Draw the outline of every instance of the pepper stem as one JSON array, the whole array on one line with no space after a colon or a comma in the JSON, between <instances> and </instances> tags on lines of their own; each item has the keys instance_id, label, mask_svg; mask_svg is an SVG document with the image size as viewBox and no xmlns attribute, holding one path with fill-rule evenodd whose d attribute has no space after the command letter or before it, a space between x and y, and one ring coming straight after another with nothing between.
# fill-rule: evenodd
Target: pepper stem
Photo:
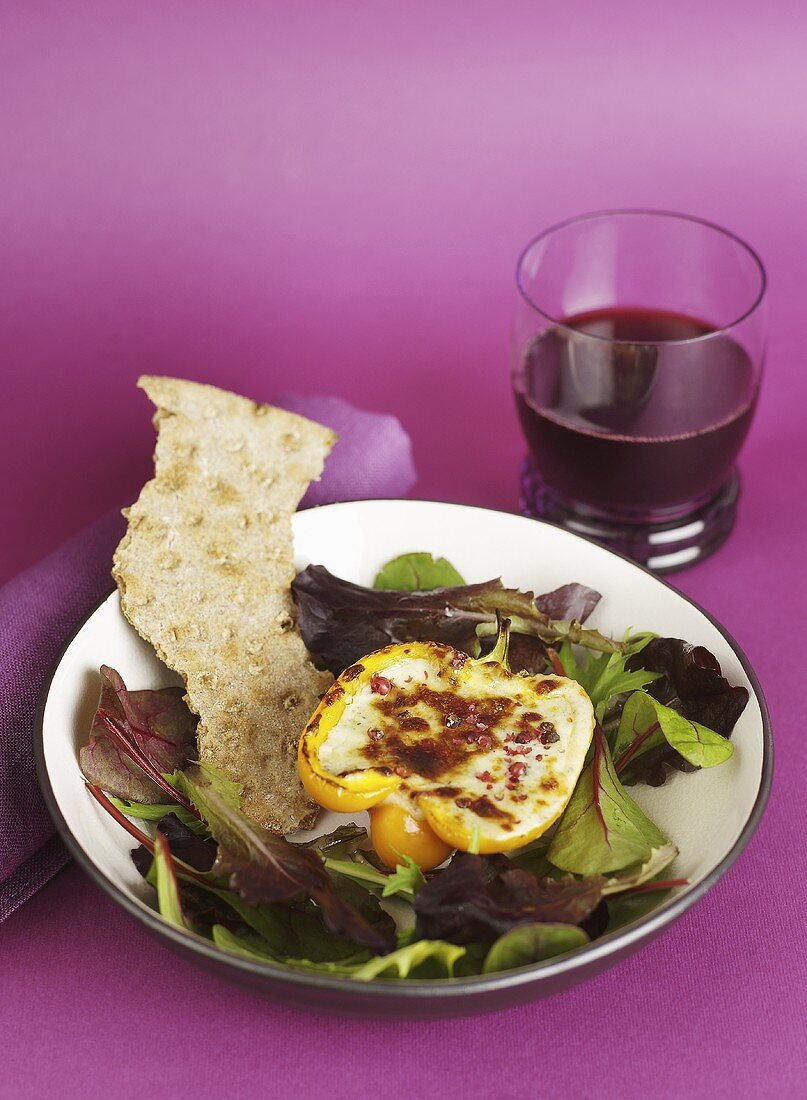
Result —
<instances>
[{"instance_id":1,"label":"pepper stem","mask_svg":"<svg viewBox=\"0 0 807 1100\"><path fill-rule=\"evenodd\" d=\"M477 660L479 664L498 663L510 672L508 660L511 620L503 617L498 609L496 613L497 627L497 635L493 650Z\"/></svg>"}]
</instances>

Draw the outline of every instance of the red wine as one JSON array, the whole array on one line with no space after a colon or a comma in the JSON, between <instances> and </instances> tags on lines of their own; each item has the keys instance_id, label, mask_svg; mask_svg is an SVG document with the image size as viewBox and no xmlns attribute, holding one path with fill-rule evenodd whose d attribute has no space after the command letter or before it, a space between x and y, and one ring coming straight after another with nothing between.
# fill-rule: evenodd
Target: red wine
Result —
<instances>
[{"instance_id":1,"label":"red wine","mask_svg":"<svg viewBox=\"0 0 807 1100\"><path fill-rule=\"evenodd\" d=\"M750 355L732 338L689 316L647 309L614 308L573 315L534 339L527 347L513 382L522 427L543 480L564 496L598 510L638 515L665 511L671 514L708 500L726 480L750 426L756 400L756 381Z\"/></svg>"}]
</instances>

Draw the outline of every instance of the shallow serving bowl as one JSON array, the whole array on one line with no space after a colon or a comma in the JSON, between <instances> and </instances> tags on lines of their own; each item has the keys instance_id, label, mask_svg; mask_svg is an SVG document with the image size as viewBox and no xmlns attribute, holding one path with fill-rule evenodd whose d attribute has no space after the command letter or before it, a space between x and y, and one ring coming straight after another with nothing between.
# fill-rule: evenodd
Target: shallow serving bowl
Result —
<instances>
[{"instance_id":1,"label":"shallow serving bowl","mask_svg":"<svg viewBox=\"0 0 807 1100\"><path fill-rule=\"evenodd\" d=\"M148 904L149 890L130 861L131 838L87 795L76 756L86 736L98 696L98 667L104 662L118 669L131 689L159 686L176 681L123 618L116 593L103 602L75 632L44 687L36 722L36 755L41 786L59 832L80 866L123 908L163 942L215 972L288 1003L355 1014L409 1016L435 1016L477 1013L551 995L605 969L653 940L718 881L745 847L762 816L771 781L772 749L769 718L758 681L740 648L711 617L671 587L626 559L570 533L541 522L477 508L419 501L371 501L332 505L296 514L294 522L297 567L315 562L352 581L370 584L379 566L395 555L419 549L448 557L470 583L501 575L505 584L542 592L574 580L598 589L604 596L590 621L600 630L620 636L627 628L646 629L706 646L716 655L729 681L747 686L751 698L733 734L734 756L722 766L688 775L674 774L661 789L638 786L630 791L680 849L674 875L691 880L651 914L567 957L488 976L448 980L359 983L354 980L260 964L222 952L211 943L168 925ZM323 815L322 830L333 827L336 815Z\"/></svg>"}]
</instances>

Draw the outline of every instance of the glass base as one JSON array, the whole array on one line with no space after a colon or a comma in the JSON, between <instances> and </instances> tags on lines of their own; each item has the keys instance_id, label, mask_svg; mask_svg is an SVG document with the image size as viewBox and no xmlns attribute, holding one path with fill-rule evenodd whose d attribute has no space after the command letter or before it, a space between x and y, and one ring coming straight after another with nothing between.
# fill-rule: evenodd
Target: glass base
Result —
<instances>
[{"instance_id":1,"label":"glass base","mask_svg":"<svg viewBox=\"0 0 807 1100\"><path fill-rule=\"evenodd\" d=\"M658 573L666 573L686 568L710 556L724 543L734 526L740 489L739 474L735 469L712 500L685 515L659 522L642 522L606 517L560 495L543 481L530 457L521 466L521 513L526 516L546 520L602 544L627 556Z\"/></svg>"}]
</instances>

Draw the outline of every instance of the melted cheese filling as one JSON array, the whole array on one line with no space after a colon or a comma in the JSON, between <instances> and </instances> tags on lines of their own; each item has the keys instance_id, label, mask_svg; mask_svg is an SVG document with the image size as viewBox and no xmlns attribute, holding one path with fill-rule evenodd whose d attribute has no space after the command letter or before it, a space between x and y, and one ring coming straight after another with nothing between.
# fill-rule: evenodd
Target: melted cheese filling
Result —
<instances>
[{"instance_id":1,"label":"melted cheese filling","mask_svg":"<svg viewBox=\"0 0 807 1100\"><path fill-rule=\"evenodd\" d=\"M576 682L555 676L522 678L493 665L480 665L446 646L436 646L433 659L405 656L385 666L381 677L362 672L346 699L343 713L319 749L320 763L327 772L343 776L372 767L397 774L403 782L395 798L431 819L450 820L469 835L480 829L489 840L513 841L520 834L551 824L566 805L581 769L594 726L591 702Z\"/></svg>"}]
</instances>

